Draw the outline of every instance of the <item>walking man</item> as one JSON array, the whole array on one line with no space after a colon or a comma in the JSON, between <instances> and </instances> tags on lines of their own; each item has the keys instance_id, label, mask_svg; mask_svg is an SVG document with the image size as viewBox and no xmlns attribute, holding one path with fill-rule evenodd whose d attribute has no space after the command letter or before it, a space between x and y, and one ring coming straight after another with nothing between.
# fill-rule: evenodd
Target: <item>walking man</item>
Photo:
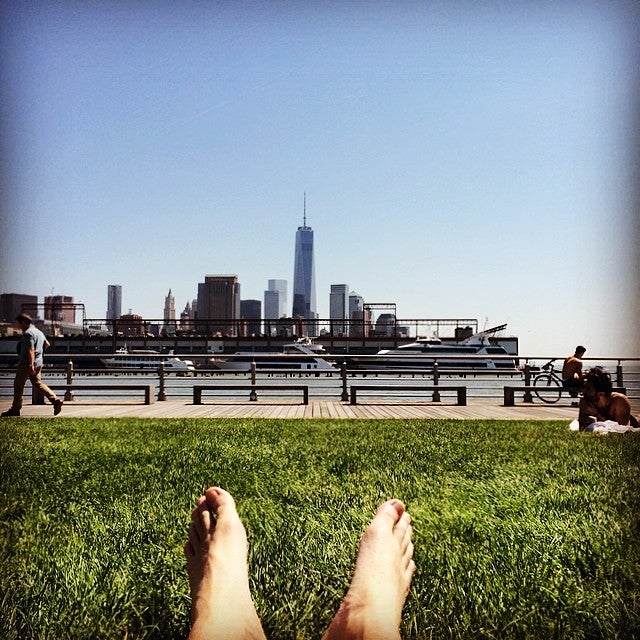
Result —
<instances>
[{"instance_id":1,"label":"walking man","mask_svg":"<svg viewBox=\"0 0 640 640\"><path fill-rule=\"evenodd\" d=\"M16 319L22 332L22 336L19 345L19 362L14 382L14 394L12 406L9 410L0 414L2 417L19 416L22 407L23 393L27 379L31 381L32 386L40 392L54 404L54 415L58 415L62 409L63 401L57 398L56 394L46 385L41 381L41 372L43 364L43 353L50 345L43 333L33 325L31 317L24 313L20 313Z\"/></svg>"}]
</instances>

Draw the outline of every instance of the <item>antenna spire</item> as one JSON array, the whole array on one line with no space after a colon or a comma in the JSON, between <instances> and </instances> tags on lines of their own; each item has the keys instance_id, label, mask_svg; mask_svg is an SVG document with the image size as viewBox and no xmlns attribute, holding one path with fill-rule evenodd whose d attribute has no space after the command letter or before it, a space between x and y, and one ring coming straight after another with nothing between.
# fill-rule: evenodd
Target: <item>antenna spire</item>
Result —
<instances>
[{"instance_id":1,"label":"antenna spire","mask_svg":"<svg viewBox=\"0 0 640 640\"><path fill-rule=\"evenodd\" d=\"M303 219L303 226L306 227L306 192L304 192L304 200Z\"/></svg>"}]
</instances>

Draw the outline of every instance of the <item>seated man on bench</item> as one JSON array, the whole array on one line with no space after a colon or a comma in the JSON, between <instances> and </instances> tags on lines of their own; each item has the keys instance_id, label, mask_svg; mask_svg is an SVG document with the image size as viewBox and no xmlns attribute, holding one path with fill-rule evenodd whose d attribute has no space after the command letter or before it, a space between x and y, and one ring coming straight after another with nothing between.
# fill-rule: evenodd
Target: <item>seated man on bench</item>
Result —
<instances>
[{"instance_id":1,"label":"seated man on bench","mask_svg":"<svg viewBox=\"0 0 640 640\"><path fill-rule=\"evenodd\" d=\"M568 357L564 360L562 372L562 384L563 388L569 391L572 397L577 397L579 391L581 391L584 385L582 373L582 358L587 349L584 346L578 345L573 355Z\"/></svg>"}]
</instances>

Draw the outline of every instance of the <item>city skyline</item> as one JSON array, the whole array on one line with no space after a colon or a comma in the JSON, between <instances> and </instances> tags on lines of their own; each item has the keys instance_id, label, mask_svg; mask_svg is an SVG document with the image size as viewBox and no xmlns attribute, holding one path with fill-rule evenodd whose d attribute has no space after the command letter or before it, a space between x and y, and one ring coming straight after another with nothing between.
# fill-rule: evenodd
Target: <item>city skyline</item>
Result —
<instances>
[{"instance_id":1,"label":"city skyline","mask_svg":"<svg viewBox=\"0 0 640 640\"><path fill-rule=\"evenodd\" d=\"M328 318L330 284L347 282L368 301L396 301L399 317L477 318L491 326L506 323L526 353L568 353L581 342L592 356L640 356L640 277L637 142L638 31L640 4L628 1L514 5L497 0L486 3L224 3L178 6L21 3L3 2L0 45L3 101L3 183L0 228L0 292L74 296L93 318L104 315L106 285L122 284L122 306L146 317L162 316L162 301L170 287L181 309L205 274L237 272L244 298L262 299L266 279L287 279L293 288L292 232L300 221L300 199L305 191L314 235L319 316Z\"/></svg>"}]
</instances>

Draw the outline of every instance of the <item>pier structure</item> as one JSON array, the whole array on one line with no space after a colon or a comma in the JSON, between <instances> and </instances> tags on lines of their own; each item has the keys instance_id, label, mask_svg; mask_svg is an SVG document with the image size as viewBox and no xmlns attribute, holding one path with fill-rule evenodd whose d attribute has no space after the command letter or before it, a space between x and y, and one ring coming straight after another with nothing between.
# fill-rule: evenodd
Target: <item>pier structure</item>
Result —
<instances>
[{"instance_id":1,"label":"pier structure","mask_svg":"<svg viewBox=\"0 0 640 640\"><path fill-rule=\"evenodd\" d=\"M313 400L308 403L262 401L258 403L247 400L197 404L187 401L172 400L147 404L130 402L114 404L75 402L65 403L60 417L87 418L109 418L126 417L149 418L251 418L284 419L412 419L507 420L566 420L567 424L577 416L577 409L565 406L553 407L535 405L506 407L491 403L474 403L467 406L433 405L427 403L389 404L382 403L353 405L335 400ZM21 415L25 418L53 418L51 405L24 404ZM11 404L10 400L0 399L0 410L5 411Z\"/></svg>"}]
</instances>

